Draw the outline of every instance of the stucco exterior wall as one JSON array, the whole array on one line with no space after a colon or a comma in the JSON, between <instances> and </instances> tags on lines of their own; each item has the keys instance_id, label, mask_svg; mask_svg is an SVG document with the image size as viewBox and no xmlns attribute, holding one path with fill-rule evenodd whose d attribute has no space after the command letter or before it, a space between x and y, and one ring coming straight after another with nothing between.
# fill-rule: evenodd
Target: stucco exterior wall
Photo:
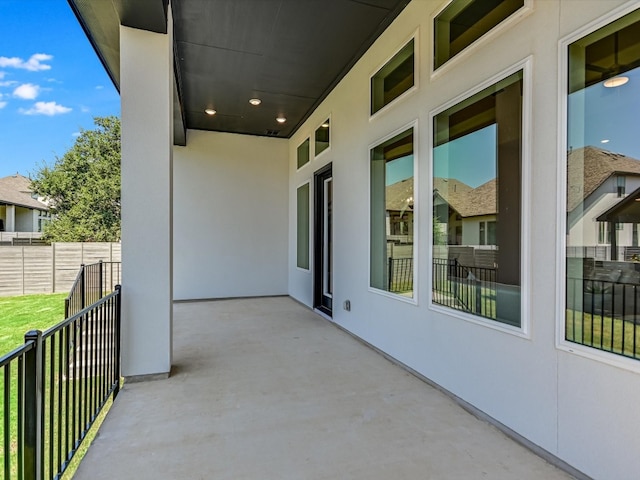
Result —
<instances>
[{"instance_id":1,"label":"stucco exterior wall","mask_svg":"<svg viewBox=\"0 0 640 480\"><path fill-rule=\"evenodd\" d=\"M287 294L288 162L287 140L198 131L188 131L187 147L174 147L174 296L175 300Z\"/></svg>"},{"instance_id":2,"label":"stucco exterior wall","mask_svg":"<svg viewBox=\"0 0 640 480\"><path fill-rule=\"evenodd\" d=\"M564 127L560 121L559 40L629 2L592 0L534 1L528 14L498 30L432 76L432 18L447 2L418 0L409 5L289 141L289 293L304 304L312 306L312 272L296 269L296 187L313 178L313 173L330 161L333 165L334 193L334 299L333 321L422 374L562 460L594 478L632 478L640 469L640 457L635 453L640 437L640 415L631 414L631 406L640 404L639 362L580 354L558 346L563 307L560 285L558 247L565 234L558 222L567 200L559 194L559 142ZM432 207L430 197L430 112L529 57L530 77L525 77L525 87L532 93L525 101L525 160L522 183L526 200L523 209L524 272L525 328L519 333L493 328L487 323L472 322L430 305L430 263L429 232ZM417 121L414 150L418 159L415 222L418 275L415 281L415 305L369 289L369 149L386 136ZM370 77L415 34L418 61L417 88L370 119L368 86ZM331 149L302 167L296 169L296 149L329 115L331 119ZM351 301L351 312L341 309L346 299Z\"/></svg>"}]
</instances>

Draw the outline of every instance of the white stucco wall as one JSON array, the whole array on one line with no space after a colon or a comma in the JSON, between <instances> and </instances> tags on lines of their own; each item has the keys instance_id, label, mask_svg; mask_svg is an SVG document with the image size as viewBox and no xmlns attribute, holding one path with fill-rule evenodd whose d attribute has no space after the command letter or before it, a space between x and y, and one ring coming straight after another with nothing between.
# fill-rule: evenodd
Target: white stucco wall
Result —
<instances>
[{"instance_id":1,"label":"white stucco wall","mask_svg":"<svg viewBox=\"0 0 640 480\"><path fill-rule=\"evenodd\" d=\"M534 1L532 12L489 37L431 78L432 17L447 2L415 0L404 11L296 133L289 143L289 293L308 306L312 304L312 273L295 268L295 190L327 162L333 162L334 194L334 321L460 397L553 454L594 478L631 479L640 471L640 457L636 452L640 437L640 418L633 407L640 404L639 362L612 360L612 356L592 359L557 347L556 327L562 323L563 298L558 293L558 266L565 260L557 257L558 246L564 234L557 221L567 201L558 193L559 137L564 129L559 120L559 40L626 2L594 0ZM532 69L526 87L531 89L531 106L525 113L527 126L525 151L531 169L524 168L523 188L530 198L524 209L524 241L529 247L529 258L525 258L523 277L528 283L522 297L528 301L526 329L519 335L471 322L429 306L430 249L428 243L432 207L429 190L430 162L430 112L530 56ZM416 283L416 305L369 290L369 148L385 136L417 120L415 151L418 159L416 202L416 250L419 268ZM416 55L418 59L417 89L370 119L369 115L369 77L418 31ZM329 114L331 118L331 150L297 171L295 150ZM340 308L345 299L352 301L350 313Z\"/></svg>"},{"instance_id":2,"label":"white stucco wall","mask_svg":"<svg viewBox=\"0 0 640 480\"><path fill-rule=\"evenodd\" d=\"M288 142L284 139L268 138L199 131L188 131L187 147L174 147L174 295L177 300L269 295L287 294L288 206Z\"/></svg>"}]
</instances>

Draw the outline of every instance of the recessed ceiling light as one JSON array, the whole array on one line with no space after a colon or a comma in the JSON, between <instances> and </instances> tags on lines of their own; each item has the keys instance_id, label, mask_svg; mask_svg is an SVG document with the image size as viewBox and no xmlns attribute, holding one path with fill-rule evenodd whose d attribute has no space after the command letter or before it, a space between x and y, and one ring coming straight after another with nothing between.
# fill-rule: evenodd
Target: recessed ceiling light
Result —
<instances>
[{"instance_id":1,"label":"recessed ceiling light","mask_svg":"<svg viewBox=\"0 0 640 480\"><path fill-rule=\"evenodd\" d=\"M286 122L286 118L283 116L278 116L277 118L276 116L276 121L281 124Z\"/></svg>"},{"instance_id":2,"label":"recessed ceiling light","mask_svg":"<svg viewBox=\"0 0 640 480\"><path fill-rule=\"evenodd\" d=\"M260 105L261 104L261 100L257 98L251 98L249 101L250 104L254 106Z\"/></svg>"},{"instance_id":3,"label":"recessed ceiling light","mask_svg":"<svg viewBox=\"0 0 640 480\"><path fill-rule=\"evenodd\" d=\"M621 86L625 84L629 81L629 78L625 76L618 76L607 79L603 84L605 86L603 87L612 88Z\"/></svg>"},{"instance_id":4,"label":"recessed ceiling light","mask_svg":"<svg viewBox=\"0 0 640 480\"><path fill-rule=\"evenodd\" d=\"M211 116L216 114L216 110L215 110L211 108L208 108L204 110L207 115L211 115Z\"/></svg>"}]
</instances>

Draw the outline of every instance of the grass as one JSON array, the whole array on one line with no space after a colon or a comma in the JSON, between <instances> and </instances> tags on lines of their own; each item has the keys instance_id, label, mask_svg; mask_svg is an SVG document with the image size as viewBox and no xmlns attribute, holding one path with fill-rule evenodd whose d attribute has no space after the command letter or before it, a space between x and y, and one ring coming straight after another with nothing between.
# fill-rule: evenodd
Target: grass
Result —
<instances>
[{"instance_id":1,"label":"grass","mask_svg":"<svg viewBox=\"0 0 640 480\"><path fill-rule=\"evenodd\" d=\"M575 310L568 309L566 316L566 339L570 341L628 357L640 359L640 327L632 321L615 318L605 315L585 313Z\"/></svg>"},{"instance_id":2,"label":"grass","mask_svg":"<svg viewBox=\"0 0 640 480\"><path fill-rule=\"evenodd\" d=\"M64 320L64 300L67 294L43 294L0 298L0 356L7 354L24 343L24 335L27 331L36 329L44 331ZM12 362L11 379L10 415L11 463L11 477L15 477L17 473L16 457L17 447L17 412L15 407L17 403L17 389L16 362ZM62 478L67 480L71 479L81 460L86 452L111 404L110 399L92 426L66 470ZM53 391L50 387L51 376L45 371L45 396L58 395L61 387L64 393L74 385L72 380L60 381L58 373L55 377ZM50 428L54 428L53 437L56 446L57 426L50 426L45 428L45 452L48 448L50 443ZM0 470L4 470L4 444L0 445ZM4 440L4 423L0 422L0 442ZM0 374L0 389L4 390L4 369ZM49 470L48 462L45 458L46 477L54 477ZM0 398L0 412L4 410L4 398L3 394ZM45 425L49 425L49 414L45 411ZM54 372L58 371L59 359L56 359ZM0 471L0 477L4 474Z\"/></svg>"}]
</instances>

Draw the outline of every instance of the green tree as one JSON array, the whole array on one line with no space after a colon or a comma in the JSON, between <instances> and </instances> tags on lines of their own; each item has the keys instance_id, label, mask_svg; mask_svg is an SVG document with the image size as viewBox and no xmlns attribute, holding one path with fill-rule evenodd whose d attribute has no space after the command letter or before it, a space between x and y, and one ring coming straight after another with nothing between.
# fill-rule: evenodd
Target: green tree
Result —
<instances>
[{"instance_id":1,"label":"green tree","mask_svg":"<svg viewBox=\"0 0 640 480\"><path fill-rule=\"evenodd\" d=\"M73 146L61 158L57 158L53 166L43 163L32 177L33 192L49 200L54 219L43 228L43 237L51 241L64 242L76 241L88 242L119 241L121 233L121 186L120 179L121 143L121 127L119 118L113 116L93 118L96 128L92 130L82 129Z\"/></svg>"}]
</instances>

